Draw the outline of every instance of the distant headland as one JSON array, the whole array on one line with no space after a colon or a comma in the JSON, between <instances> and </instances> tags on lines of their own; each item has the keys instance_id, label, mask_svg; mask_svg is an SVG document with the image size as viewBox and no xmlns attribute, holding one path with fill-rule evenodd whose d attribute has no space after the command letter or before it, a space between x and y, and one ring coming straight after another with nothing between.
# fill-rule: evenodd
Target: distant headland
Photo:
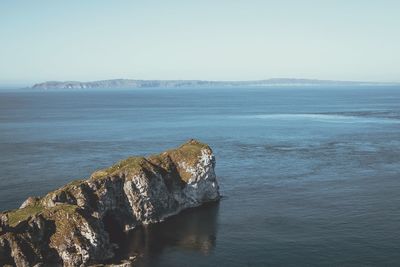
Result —
<instances>
[{"instance_id":1,"label":"distant headland","mask_svg":"<svg viewBox=\"0 0 400 267\"><path fill-rule=\"evenodd\" d=\"M168 88L191 87L234 87L243 86L250 87L273 86L319 86L323 85L328 86L357 86L380 85L399 85L399 83L379 82L344 81L307 79L285 78L274 78L270 79L245 81L220 81L198 80L148 80L126 79L115 79L84 82L78 81L49 81L35 84L30 88L39 89L74 89L97 88Z\"/></svg>"}]
</instances>

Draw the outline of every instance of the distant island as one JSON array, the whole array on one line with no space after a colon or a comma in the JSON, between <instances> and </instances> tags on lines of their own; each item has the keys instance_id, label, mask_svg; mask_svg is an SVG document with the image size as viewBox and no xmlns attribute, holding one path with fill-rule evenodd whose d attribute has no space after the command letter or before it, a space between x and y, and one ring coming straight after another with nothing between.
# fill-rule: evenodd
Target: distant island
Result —
<instances>
[{"instance_id":1,"label":"distant island","mask_svg":"<svg viewBox=\"0 0 400 267\"><path fill-rule=\"evenodd\" d=\"M371 82L349 81L320 80L312 79L277 78L276 78L270 79L246 81L218 81L196 80L147 80L125 79L115 79L85 82L75 81L49 81L33 85L32 88L37 89L73 89L96 88L158 88L156 87L165 88L194 87L232 87L245 86L249 87L272 86L317 86L321 85L330 86L355 86L378 85L398 85L398 83L385 83Z\"/></svg>"}]
</instances>

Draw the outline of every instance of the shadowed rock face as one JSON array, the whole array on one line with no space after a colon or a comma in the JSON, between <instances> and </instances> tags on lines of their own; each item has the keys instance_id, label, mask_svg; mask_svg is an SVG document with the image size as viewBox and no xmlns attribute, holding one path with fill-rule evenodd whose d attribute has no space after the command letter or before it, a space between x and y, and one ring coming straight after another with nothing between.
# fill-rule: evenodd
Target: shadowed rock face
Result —
<instances>
[{"instance_id":1,"label":"shadowed rock face","mask_svg":"<svg viewBox=\"0 0 400 267\"><path fill-rule=\"evenodd\" d=\"M86 180L75 181L40 198L29 197L19 209L0 213L0 265L11 264L19 266L32 266L38 263L55 263L67 266L82 266L107 260L114 257L115 246L113 242L119 235L140 225L158 222L187 208L197 207L206 202L219 200L219 192L214 170L215 159L210 147L195 140L191 140L178 148L148 157L130 157L108 168L95 172Z\"/></svg>"}]
</instances>

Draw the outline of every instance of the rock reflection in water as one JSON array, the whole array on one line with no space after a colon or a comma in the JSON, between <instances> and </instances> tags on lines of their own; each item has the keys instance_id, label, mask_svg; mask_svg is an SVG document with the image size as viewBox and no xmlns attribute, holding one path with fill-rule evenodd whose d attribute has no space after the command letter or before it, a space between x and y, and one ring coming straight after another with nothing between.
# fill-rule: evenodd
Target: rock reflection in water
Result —
<instances>
[{"instance_id":1,"label":"rock reflection in water","mask_svg":"<svg viewBox=\"0 0 400 267\"><path fill-rule=\"evenodd\" d=\"M139 266L148 266L150 258L151 260L162 254L165 249L172 248L196 251L205 255L209 254L215 246L216 242L218 209L219 203L208 203L200 207L183 211L178 215L168 218L165 222L139 227L131 232L120 245L120 249L118 253L118 260L125 259L133 256L137 257Z\"/></svg>"}]
</instances>

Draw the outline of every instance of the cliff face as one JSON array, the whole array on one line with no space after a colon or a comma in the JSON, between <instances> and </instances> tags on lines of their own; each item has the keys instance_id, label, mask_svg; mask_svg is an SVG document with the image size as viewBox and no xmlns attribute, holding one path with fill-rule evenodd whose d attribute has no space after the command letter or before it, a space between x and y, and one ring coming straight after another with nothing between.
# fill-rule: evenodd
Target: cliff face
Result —
<instances>
[{"instance_id":1,"label":"cliff face","mask_svg":"<svg viewBox=\"0 0 400 267\"><path fill-rule=\"evenodd\" d=\"M0 264L14 264L18 266L32 266L39 263L57 263L66 266L84 266L109 259L114 256L114 236L115 229L127 231L139 225L158 222L187 208L199 206L203 203L220 199L214 170L215 160L211 148L193 139L178 148L151 157L130 157L106 169L95 172L86 180L75 181L40 198L28 198L19 209L0 213Z\"/></svg>"}]
</instances>

